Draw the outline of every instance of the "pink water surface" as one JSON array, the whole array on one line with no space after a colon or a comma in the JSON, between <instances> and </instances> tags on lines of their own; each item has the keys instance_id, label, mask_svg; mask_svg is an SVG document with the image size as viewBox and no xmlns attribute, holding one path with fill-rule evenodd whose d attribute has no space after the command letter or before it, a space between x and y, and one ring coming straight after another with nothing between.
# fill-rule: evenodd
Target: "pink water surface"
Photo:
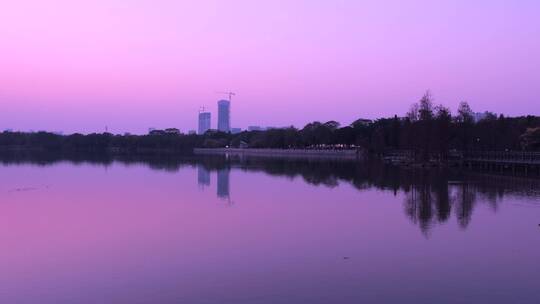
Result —
<instances>
[{"instance_id":1,"label":"pink water surface","mask_svg":"<svg viewBox=\"0 0 540 304\"><path fill-rule=\"evenodd\" d=\"M210 186L197 185L197 168L186 167L174 172L153 170L143 165L94 166L86 164L59 163L51 166L13 165L0 167L0 296L0 303L55 303L375 303L536 303L539 298L540 210L524 198L505 197L496 210L481 201L476 205L471 222L464 230L453 216L447 223L434 226L428 236L403 213L405 194L371 188L360 191L345 182L334 188L310 185L299 178L292 179L233 169L228 175L228 199L217 198L216 172L210 172Z\"/></svg>"}]
</instances>

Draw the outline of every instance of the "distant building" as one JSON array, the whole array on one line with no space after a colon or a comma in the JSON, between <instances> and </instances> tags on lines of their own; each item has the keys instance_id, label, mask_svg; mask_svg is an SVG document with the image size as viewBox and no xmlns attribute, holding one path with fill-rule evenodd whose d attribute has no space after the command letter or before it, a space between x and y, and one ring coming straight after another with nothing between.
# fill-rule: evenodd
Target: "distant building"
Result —
<instances>
[{"instance_id":1,"label":"distant building","mask_svg":"<svg viewBox=\"0 0 540 304\"><path fill-rule=\"evenodd\" d=\"M153 129L153 128L149 131L149 135L155 136L158 135L164 135L167 133L163 130Z\"/></svg>"},{"instance_id":2,"label":"distant building","mask_svg":"<svg viewBox=\"0 0 540 304\"><path fill-rule=\"evenodd\" d=\"M217 127L219 131L224 132L230 132L230 101L226 100L219 100L218 103L218 125Z\"/></svg>"},{"instance_id":3,"label":"distant building","mask_svg":"<svg viewBox=\"0 0 540 304\"><path fill-rule=\"evenodd\" d=\"M248 126L248 131L263 131L263 128L259 126Z\"/></svg>"},{"instance_id":4,"label":"distant building","mask_svg":"<svg viewBox=\"0 0 540 304\"><path fill-rule=\"evenodd\" d=\"M164 130L166 134L176 135L180 135L180 130L176 128L168 128Z\"/></svg>"},{"instance_id":5,"label":"distant building","mask_svg":"<svg viewBox=\"0 0 540 304\"><path fill-rule=\"evenodd\" d=\"M195 130L189 130L188 133L189 135L193 135L197 134L197 131Z\"/></svg>"},{"instance_id":6,"label":"distant building","mask_svg":"<svg viewBox=\"0 0 540 304\"><path fill-rule=\"evenodd\" d=\"M201 112L199 113L198 122L198 134L202 135L203 134L211 128L211 113L209 112Z\"/></svg>"},{"instance_id":7,"label":"distant building","mask_svg":"<svg viewBox=\"0 0 540 304\"><path fill-rule=\"evenodd\" d=\"M475 123L480 121L484 119L485 117L485 113L479 112L475 112L477 113L473 113L473 119Z\"/></svg>"},{"instance_id":8,"label":"distant building","mask_svg":"<svg viewBox=\"0 0 540 304\"><path fill-rule=\"evenodd\" d=\"M233 134L237 134L242 132L242 129L240 128L231 128L231 133Z\"/></svg>"},{"instance_id":9,"label":"distant building","mask_svg":"<svg viewBox=\"0 0 540 304\"><path fill-rule=\"evenodd\" d=\"M473 113L473 118L475 123L477 123L483 120L493 118L491 119L496 119L496 114L491 112L486 111L484 112L479 112Z\"/></svg>"}]
</instances>

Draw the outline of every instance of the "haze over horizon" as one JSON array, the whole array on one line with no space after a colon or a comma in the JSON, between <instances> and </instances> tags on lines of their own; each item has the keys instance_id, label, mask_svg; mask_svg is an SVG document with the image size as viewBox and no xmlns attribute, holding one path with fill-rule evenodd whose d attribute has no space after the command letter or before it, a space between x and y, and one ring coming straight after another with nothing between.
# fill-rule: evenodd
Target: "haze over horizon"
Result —
<instances>
[{"instance_id":1,"label":"haze over horizon","mask_svg":"<svg viewBox=\"0 0 540 304\"><path fill-rule=\"evenodd\" d=\"M460 101L467 100L475 111L491 111L512 116L532 114L540 116L540 18L540 2L531 0L427 1L370 0L364 1L243 1L105 0L83 1L55 0L20 0L2 4L0 18L0 129L61 131L66 132L103 132L106 125L112 133L145 133L149 127L176 127L184 131L196 129L198 108L203 105L212 112L212 128L216 126L218 100L226 97L214 92L231 90L238 93L232 101L232 126L245 128L250 125L303 127L307 122L335 120L347 125L358 118L373 118L402 115L429 89L438 103L444 104L454 111Z\"/></svg>"}]
</instances>

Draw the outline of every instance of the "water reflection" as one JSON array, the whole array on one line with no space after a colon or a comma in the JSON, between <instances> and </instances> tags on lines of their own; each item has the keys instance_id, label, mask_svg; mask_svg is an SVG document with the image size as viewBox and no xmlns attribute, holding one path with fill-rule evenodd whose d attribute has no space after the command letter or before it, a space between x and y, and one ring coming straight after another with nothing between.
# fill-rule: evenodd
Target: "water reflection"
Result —
<instances>
[{"instance_id":1,"label":"water reflection","mask_svg":"<svg viewBox=\"0 0 540 304\"><path fill-rule=\"evenodd\" d=\"M374 188L403 195L404 214L427 236L434 225L446 223L454 217L461 228L466 229L471 222L475 206L479 203L488 204L494 212L498 210L498 205L504 196L539 197L540 180L532 178L520 178L509 176L499 176L444 169L423 170L419 169L402 169L375 162L360 163L347 161L271 159L212 156L179 156L163 155L155 156L141 155L137 156L117 155L52 155L40 153L0 153L0 161L6 165L24 163L30 163L44 166L66 161L76 164L85 163L108 166L117 161L126 165L143 164L153 169L175 172L184 167L196 167L198 186L203 189L211 185L211 178L214 174L217 180L216 194L219 199L231 204L231 170L241 170L245 172L263 172L268 175L290 179L301 178L306 184L333 188L343 183L351 185L359 191ZM533 203L535 207L540 207L540 204Z\"/></svg>"},{"instance_id":2,"label":"water reflection","mask_svg":"<svg viewBox=\"0 0 540 304\"><path fill-rule=\"evenodd\" d=\"M459 225L463 228L466 228L470 221L473 208L476 200L476 193L475 182L464 180L457 182L449 180L449 175L438 172L422 171L413 171L411 175L411 183L410 188L406 191L405 206L405 213L414 223L418 224L423 232L427 233L434 223L443 223L449 220L453 209Z\"/></svg>"},{"instance_id":3,"label":"water reflection","mask_svg":"<svg viewBox=\"0 0 540 304\"><path fill-rule=\"evenodd\" d=\"M217 197L229 203L231 202L230 193L230 175L231 169L230 167L215 169L217 178ZM211 169L206 168L203 164L197 164L197 172L198 182L199 188L203 189L210 186L211 174Z\"/></svg>"},{"instance_id":4,"label":"water reflection","mask_svg":"<svg viewBox=\"0 0 540 304\"><path fill-rule=\"evenodd\" d=\"M226 200L230 201L230 168L224 168L217 171L217 197Z\"/></svg>"},{"instance_id":5,"label":"water reflection","mask_svg":"<svg viewBox=\"0 0 540 304\"><path fill-rule=\"evenodd\" d=\"M445 170L404 170L372 162L309 161L188 156L52 155L20 153L1 157L0 176L0 241L5 249L0 252L0 303L86 304L91 303L468 303L537 303L539 278L536 265L540 251L538 243L540 210L538 180Z\"/></svg>"},{"instance_id":6,"label":"water reflection","mask_svg":"<svg viewBox=\"0 0 540 304\"><path fill-rule=\"evenodd\" d=\"M210 186L210 171L206 169L203 165L199 165L197 166L198 178L198 185L202 188Z\"/></svg>"}]
</instances>

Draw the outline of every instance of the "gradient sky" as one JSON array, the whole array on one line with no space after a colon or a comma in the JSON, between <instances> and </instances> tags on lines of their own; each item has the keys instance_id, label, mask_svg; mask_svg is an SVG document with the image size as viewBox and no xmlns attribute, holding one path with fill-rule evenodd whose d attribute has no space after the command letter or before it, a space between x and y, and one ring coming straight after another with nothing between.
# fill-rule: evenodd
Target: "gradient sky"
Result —
<instances>
[{"instance_id":1,"label":"gradient sky","mask_svg":"<svg viewBox=\"0 0 540 304\"><path fill-rule=\"evenodd\" d=\"M196 129L197 109L204 104L213 114L212 128L216 126L216 101L222 97L215 91L232 90L238 93L232 104L232 125L240 127L251 125L275 126L302 125L309 121L335 119L346 125L358 117L373 118L404 113L427 89L431 90L437 103L443 103L455 110L460 100L467 100L476 111L489 110L510 115L540 114L540 2L536 0L451 0L447 1L355 0L224 1L210 0L185 1L177 0L17 0L0 3L0 129L100 132L108 125L111 132L144 133L148 127L177 127L184 131Z\"/></svg>"}]
</instances>

